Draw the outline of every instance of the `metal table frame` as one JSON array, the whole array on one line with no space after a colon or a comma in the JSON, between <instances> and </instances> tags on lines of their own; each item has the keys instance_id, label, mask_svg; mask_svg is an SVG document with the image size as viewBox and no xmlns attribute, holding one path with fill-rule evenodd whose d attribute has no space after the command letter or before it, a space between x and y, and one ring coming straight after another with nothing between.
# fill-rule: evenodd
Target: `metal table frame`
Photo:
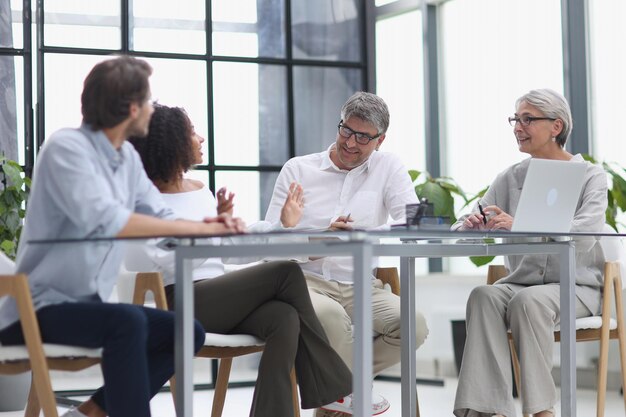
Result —
<instances>
[{"instance_id":1,"label":"metal table frame","mask_svg":"<svg viewBox=\"0 0 626 417\"><path fill-rule=\"evenodd\" d=\"M193 417L192 403L193 385L192 379L193 341L193 305L192 260L196 258L219 257L275 256L279 254L286 257L303 255L318 256L340 255L353 257L355 277L370 275L372 254L372 245L366 238L366 234L358 232L349 234L349 241L312 242L302 243L244 244L233 246L194 245L194 239L183 239L175 249L176 255L175 308L175 364L177 385L175 395L176 414L180 417ZM355 280L355 324L354 363L370 364L369 366L357 367L353 370L354 416L371 416L372 343L364 343L366 334L371 338L372 328L371 295L371 285L362 285L362 280Z\"/></svg>"},{"instance_id":2,"label":"metal table frame","mask_svg":"<svg viewBox=\"0 0 626 417\"><path fill-rule=\"evenodd\" d=\"M575 258L574 243L570 241L553 241L537 243L509 243L487 244L475 243L467 244L461 243L447 244L439 243L417 244L388 244L374 245L373 256L400 256L401 304L402 325L401 330L402 337L401 372L402 417L411 417L416 415L416 398L415 391L416 369L415 352L416 348L415 331L415 258L420 257L498 256L502 255L549 254L558 254L560 266L561 341L560 345L561 359L561 416L576 417L575 305Z\"/></svg>"},{"instance_id":3,"label":"metal table frame","mask_svg":"<svg viewBox=\"0 0 626 417\"><path fill-rule=\"evenodd\" d=\"M380 233L353 232L342 236L348 236L346 241L286 243L243 244L230 246L195 245L195 239L182 239L176 249L176 326L175 365L177 380L177 389L175 394L176 414L180 417L192 417L193 306L192 259L214 257L254 256L266 257L279 255L286 258L299 255L320 256L337 255L353 257L355 282L354 362L363 365L353 368L353 384L354 416L371 417L372 345L369 341L372 332L371 285L363 285L365 280L357 278L370 275L372 256L401 256L401 266L402 362L401 384L402 396L402 417L413 417L416 412L415 379L415 302L414 263L416 257L444 257L552 253L559 255L561 278L561 307L561 415L576 417L575 391L576 385L575 362L574 293L575 285L574 244L570 241L557 241L537 243L509 243L487 244L480 242L469 243L379 244L369 238L392 237L407 237L406 233ZM461 238L463 233L438 233L446 238ZM424 236L424 233L415 232L413 236ZM434 237L432 233L425 233L426 237ZM502 237L491 232L489 236Z\"/></svg>"}]
</instances>

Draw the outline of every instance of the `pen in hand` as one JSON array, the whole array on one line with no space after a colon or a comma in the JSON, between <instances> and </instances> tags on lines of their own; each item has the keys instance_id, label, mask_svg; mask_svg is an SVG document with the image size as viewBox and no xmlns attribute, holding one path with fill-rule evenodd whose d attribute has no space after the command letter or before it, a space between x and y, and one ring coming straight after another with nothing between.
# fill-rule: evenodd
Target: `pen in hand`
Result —
<instances>
[{"instance_id":1,"label":"pen in hand","mask_svg":"<svg viewBox=\"0 0 626 417\"><path fill-rule=\"evenodd\" d=\"M352 220L350 219L351 213L350 213L346 216L345 217L343 221L344 223L348 223L348 221Z\"/></svg>"},{"instance_id":2,"label":"pen in hand","mask_svg":"<svg viewBox=\"0 0 626 417\"><path fill-rule=\"evenodd\" d=\"M485 212L484 212L482 207L480 203L481 202L476 203L478 204L479 211L482 216L483 224L486 225L487 223L487 218Z\"/></svg>"}]
</instances>

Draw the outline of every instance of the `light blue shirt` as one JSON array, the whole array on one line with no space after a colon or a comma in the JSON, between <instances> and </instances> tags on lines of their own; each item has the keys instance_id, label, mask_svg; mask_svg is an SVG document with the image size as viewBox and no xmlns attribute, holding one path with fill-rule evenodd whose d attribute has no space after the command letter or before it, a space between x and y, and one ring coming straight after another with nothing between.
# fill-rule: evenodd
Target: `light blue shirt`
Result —
<instances>
[{"instance_id":1,"label":"light blue shirt","mask_svg":"<svg viewBox=\"0 0 626 417\"><path fill-rule=\"evenodd\" d=\"M86 124L77 129L63 129L55 133L47 140L39 153L24 226L17 254L16 271L27 274L35 309L58 303L108 299L114 286L123 257L123 242L110 240L77 243L33 244L31 240L114 237L123 229L133 212L156 216L162 218L174 219L174 214L164 203L159 192L146 175L140 158L130 143L125 142L117 151L102 131L92 131ZM6 297L0 306L0 330L17 320L18 316L14 301Z\"/></svg>"}]
</instances>

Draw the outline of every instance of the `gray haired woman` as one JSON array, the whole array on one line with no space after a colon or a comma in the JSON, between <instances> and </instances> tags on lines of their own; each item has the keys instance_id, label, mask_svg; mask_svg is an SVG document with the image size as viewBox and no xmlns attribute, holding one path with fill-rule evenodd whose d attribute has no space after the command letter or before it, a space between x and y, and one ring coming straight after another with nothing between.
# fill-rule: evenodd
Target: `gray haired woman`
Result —
<instances>
[{"instance_id":1,"label":"gray haired woman","mask_svg":"<svg viewBox=\"0 0 626 417\"><path fill-rule=\"evenodd\" d=\"M560 320L559 297L559 265L557 255L508 256L506 262L509 274L492 285L479 286L471 292L467 305L467 337L453 412L457 417L500 416L511 417L515 415L511 383L512 379L507 331L511 330L521 368L521 396L523 412L538 417L552 417L557 399L555 386L551 374L554 347L553 332ZM509 118L520 151L531 156L499 174L471 213L460 218L453 226L454 230L503 229L510 230L531 158L583 162L582 155L571 155L563 148L572 129L572 119L569 106L563 95L548 89L537 89L517 99L515 115ZM600 312L601 300L603 253L596 239L576 240L576 317L589 316ZM582 189L570 231L599 231L603 228L607 203L607 176L600 167L587 162L587 166Z\"/></svg>"}]
</instances>

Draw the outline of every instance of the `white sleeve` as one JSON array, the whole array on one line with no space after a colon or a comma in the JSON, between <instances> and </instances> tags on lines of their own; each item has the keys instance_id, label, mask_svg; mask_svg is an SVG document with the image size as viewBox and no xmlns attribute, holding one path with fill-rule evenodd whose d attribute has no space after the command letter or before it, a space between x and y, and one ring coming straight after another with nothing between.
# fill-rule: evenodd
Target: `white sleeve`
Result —
<instances>
[{"instance_id":1,"label":"white sleeve","mask_svg":"<svg viewBox=\"0 0 626 417\"><path fill-rule=\"evenodd\" d=\"M406 204L415 204L419 202L408 171L399 159L394 154L392 157L389 177L384 192L385 205L392 219L396 222L405 220L406 214Z\"/></svg>"}]
</instances>

